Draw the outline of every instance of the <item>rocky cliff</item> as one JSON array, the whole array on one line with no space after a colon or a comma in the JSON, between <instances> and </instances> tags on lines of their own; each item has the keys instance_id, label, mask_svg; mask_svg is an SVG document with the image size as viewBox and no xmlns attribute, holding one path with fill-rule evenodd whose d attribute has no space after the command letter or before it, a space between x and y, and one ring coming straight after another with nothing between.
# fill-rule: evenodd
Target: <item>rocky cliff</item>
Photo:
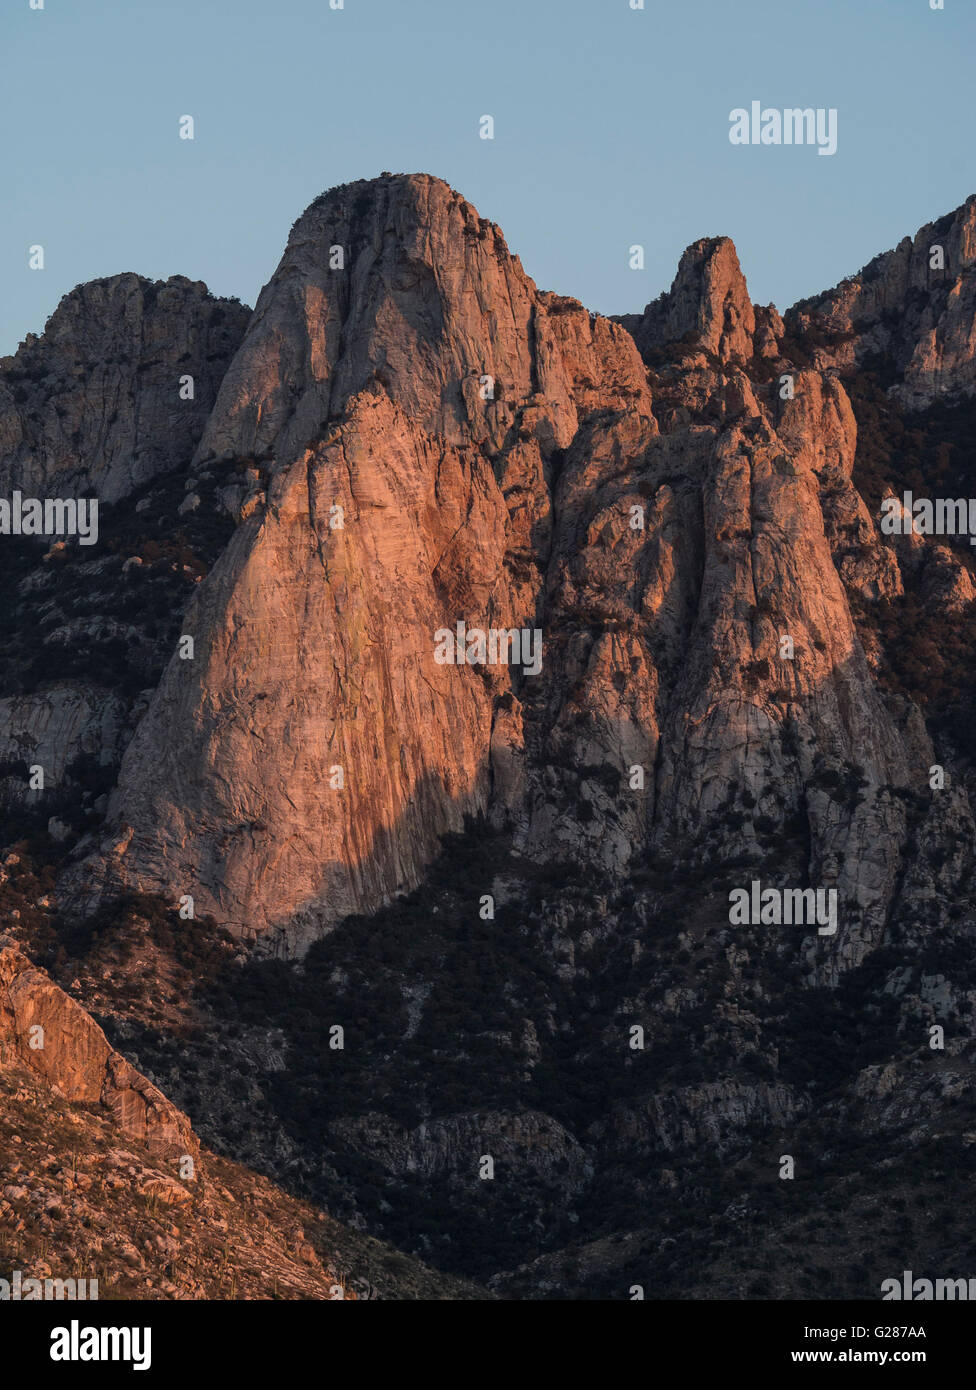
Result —
<instances>
[{"instance_id":1,"label":"rocky cliff","mask_svg":"<svg viewBox=\"0 0 976 1390\"><path fill-rule=\"evenodd\" d=\"M150 1151L175 1150L193 1156L200 1147L187 1119L149 1082L109 1045L106 1037L82 1007L29 961L8 938L0 939L0 1042L5 1066L29 1067L65 1100L105 1106L123 1135L144 1142Z\"/></svg>"},{"instance_id":2,"label":"rocky cliff","mask_svg":"<svg viewBox=\"0 0 976 1390\"><path fill-rule=\"evenodd\" d=\"M292 947L418 883L440 840L473 813L513 829L516 847L536 861L583 859L613 873L682 837L728 859L750 844L748 825L729 835L722 824L737 797L753 797L753 816L800 825L807 845L798 873L839 893L844 927L821 953L826 974L861 961L890 916L907 828L902 789L922 792L935 757L922 729L882 699L848 599L901 593L899 562L851 481L858 427L839 371L847 357L799 366L790 348L809 320L753 307L732 243L719 237L689 247L670 291L622 328L533 286L493 226L438 179L405 176L338 189L318 200L296 224L281 264L261 296L200 442L193 469L261 464L237 532L185 616L196 657L175 654L128 751L108 815L115 832L93 876L194 901L237 931L283 932ZM456 626L539 629L545 656L537 677L506 666L459 668L434 662L434 632ZM956 297L969 293L968 204L944 235L958 268ZM904 322L892 360L912 378L922 319ZM950 792L927 810L933 824L969 825L969 810ZM818 308L825 335L844 336L837 314ZM856 567L841 551L852 526L860 538ZM897 297L899 251L881 277ZM854 778L857 794L839 802L830 786ZM667 363L668 344L680 345L680 369ZM945 561L965 585L962 561Z\"/></svg>"},{"instance_id":3,"label":"rocky cliff","mask_svg":"<svg viewBox=\"0 0 976 1390\"><path fill-rule=\"evenodd\" d=\"M89 441L65 466L117 498L99 555L18 549L13 603L0 628L12 659L0 731L9 843L20 837L1 893L23 944L92 1005L112 1040L191 1116L203 1138L412 1252L514 1297L623 1296L633 1280L675 1296L799 1296L813 1291L874 1297L880 1278L844 1235L815 1237L830 1209L859 1229L871 1214L865 1167L887 1195L884 1239L897 1269L949 1248L900 1220L898 1204L939 1173L954 1248L967 1239L961 1199L972 1164L974 864L976 588L967 537L886 533L878 520L885 496L970 494L975 389L973 199L823 295L786 312L753 304L732 242L712 236L687 248L672 286L642 311L612 322L533 284L495 226L437 178L395 175L330 190L295 223L282 260L212 383L213 406L175 450L149 403L144 469ZM836 895L833 923L733 922L729 894L755 884ZM528 635L538 660L444 663L442 638L460 626ZM793 1155L809 1183L779 1186L778 1155ZM33 760L51 767L49 791L24 790ZM793 1248L822 1243L822 1264L796 1269ZM215 311L178 282L196 308L199 344ZM33 473L35 491L60 468L61 445ZM0 469L28 468L18 435ZM209 952L218 925L239 944Z\"/></svg>"},{"instance_id":4,"label":"rocky cliff","mask_svg":"<svg viewBox=\"0 0 976 1390\"><path fill-rule=\"evenodd\" d=\"M79 286L64 297L41 335L29 335L14 356L0 360L0 494L6 502L17 489L30 499L95 497L100 507L95 545L82 548L73 539L3 537L10 596L0 623L6 659L0 677L0 810L24 822L79 818L110 785L131 732L130 714L140 690L158 683L157 648L169 650L173 634L165 630L187 600L179 591L193 575L185 532L194 540L205 529L184 510L184 477L229 362L240 343L250 313L240 302L212 297L204 284L176 276L163 283L125 273ZM157 574L131 574L148 545ZM28 767L43 768L45 797L30 786ZM168 528L157 504L165 496L171 509ZM145 508L154 505L152 533L147 536ZM164 588L169 621L158 624Z\"/></svg>"},{"instance_id":5,"label":"rocky cliff","mask_svg":"<svg viewBox=\"0 0 976 1390\"><path fill-rule=\"evenodd\" d=\"M906 405L915 409L972 395L976 389L976 336L976 285L972 271L976 261L976 197L970 197L958 210L920 229L914 237L905 237L895 249L874 258L862 271L824 294L795 305L787 317L788 332L813 340L817 365L851 367L877 359L888 360L895 381L894 394ZM824 348L821 335L835 340Z\"/></svg>"},{"instance_id":6,"label":"rocky cliff","mask_svg":"<svg viewBox=\"0 0 976 1390\"><path fill-rule=\"evenodd\" d=\"M103 503L114 503L155 476L185 464L192 455L229 362L240 343L250 314L238 301L215 299L204 284L176 276L158 283L130 273L90 282L65 295L40 336L30 335L14 356L0 360L0 493L19 488L32 497L94 495Z\"/></svg>"},{"instance_id":7,"label":"rocky cliff","mask_svg":"<svg viewBox=\"0 0 976 1390\"><path fill-rule=\"evenodd\" d=\"M538 293L496 229L438 180L418 176L340 189L315 203L296 225L280 268L263 293L199 447L194 468L221 466L227 459L261 461L267 484L185 617L184 629L196 639L195 659L174 657L129 751L109 815L120 826L108 867L141 888L191 892L201 907L239 930L287 927L292 939L307 939L347 912L372 906L415 884L444 832L460 830L465 815L487 811L493 787L523 810L521 706L509 667L471 671L434 662L434 632L444 627L538 627L551 552L559 471L574 442L603 456L632 453L655 429L643 367L630 335L573 302ZM345 268L330 268L338 250Z\"/></svg>"}]
</instances>

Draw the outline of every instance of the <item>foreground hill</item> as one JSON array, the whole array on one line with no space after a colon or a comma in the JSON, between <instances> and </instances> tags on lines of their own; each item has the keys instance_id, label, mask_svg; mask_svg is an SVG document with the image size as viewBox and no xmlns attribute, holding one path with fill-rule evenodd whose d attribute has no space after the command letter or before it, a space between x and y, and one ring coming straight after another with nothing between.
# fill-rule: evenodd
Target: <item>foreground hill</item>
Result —
<instances>
[{"instance_id":1,"label":"foreground hill","mask_svg":"<svg viewBox=\"0 0 976 1390\"><path fill-rule=\"evenodd\" d=\"M110 1047L97 1024L6 938L0 938L0 1263L6 1280L18 1269L24 1279L97 1280L99 1299L454 1299L480 1296L473 1287L432 1273L416 1261L340 1224L238 1165L202 1149L187 1119Z\"/></svg>"}]
</instances>

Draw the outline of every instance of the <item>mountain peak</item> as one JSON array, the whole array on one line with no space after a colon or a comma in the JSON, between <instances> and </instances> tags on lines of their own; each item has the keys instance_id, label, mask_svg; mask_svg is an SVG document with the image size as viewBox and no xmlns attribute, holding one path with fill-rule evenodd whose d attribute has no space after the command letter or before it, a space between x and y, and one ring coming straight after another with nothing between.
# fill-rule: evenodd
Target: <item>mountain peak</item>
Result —
<instances>
[{"instance_id":1,"label":"mountain peak","mask_svg":"<svg viewBox=\"0 0 976 1390\"><path fill-rule=\"evenodd\" d=\"M751 357L753 352L752 336L755 330L755 313L733 241L726 237L700 238L683 252L671 289L647 306L642 316L632 316L628 322L641 352L651 351L684 338L696 340L702 351L713 354L723 362Z\"/></svg>"},{"instance_id":2,"label":"mountain peak","mask_svg":"<svg viewBox=\"0 0 976 1390\"><path fill-rule=\"evenodd\" d=\"M251 312L236 300L213 297L204 283L179 276L156 282L129 271L80 284L62 297L40 336L29 335L12 357L4 359L0 390L0 487L42 487L49 492L96 489L101 500L112 503L144 483L189 462L227 366L242 338ZM182 376L193 377L193 397L179 396Z\"/></svg>"},{"instance_id":3,"label":"mountain peak","mask_svg":"<svg viewBox=\"0 0 976 1390\"><path fill-rule=\"evenodd\" d=\"M230 369L200 448L199 457L288 452L319 437L327 421L340 418L351 397L377 383L429 432L459 442L472 429L472 407L479 418L491 413L468 399L491 380L492 400L527 398L535 389L531 323L540 296L497 228L445 182L426 174L388 175L338 186L317 197L294 224L280 264L259 297L245 342Z\"/></svg>"}]
</instances>

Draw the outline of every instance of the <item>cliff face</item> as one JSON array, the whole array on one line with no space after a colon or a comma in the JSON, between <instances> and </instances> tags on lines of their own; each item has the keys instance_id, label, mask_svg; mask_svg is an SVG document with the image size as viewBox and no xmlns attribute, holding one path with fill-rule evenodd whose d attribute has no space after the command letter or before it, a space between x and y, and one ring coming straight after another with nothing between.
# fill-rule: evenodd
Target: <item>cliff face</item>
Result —
<instances>
[{"instance_id":1,"label":"cliff face","mask_svg":"<svg viewBox=\"0 0 976 1390\"><path fill-rule=\"evenodd\" d=\"M175 655L128 751L109 814L115 832L94 877L194 900L236 930L284 930L292 945L308 941L348 912L369 910L418 882L442 835L479 813L512 830L516 847L536 861L584 861L615 874L680 840L707 843L720 860L758 847L749 827L726 828L738 797L753 798L753 816L798 824L806 844L795 872L840 894L845 929L821 951L826 975L862 961L890 914L906 831L905 802L893 788L923 788L934 755L922 728L885 706L852 618L849 598L901 593L899 562L851 481L858 429L835 359L819 370L796 366L789 345L808 320L754 309L731 241L701 240L684 253L672 290L621 327L534 287L496 229L444 184L422 175L335 189L300 218L222 385L193 467L251 466L257 482L229 502L242 523L183 622L197 646L192 662ZM437 665L432 634L463 621L468 627L537 629L542 633L542 672ZM966 206L944 239L960 268L956 296L969 294ZM969 824L969 811L954 792L929 807L929 818ZM920 320L906 318L898 338L908 374L921 333ZM840 804L829 787L854 778L855 794ZM853 526L860 542L853 567L843 540ZM881 277L897 293L895 260Z\"/></svg>"},{"instance_id":2,"label":"cliff face","mask_svg":"<svg viewBox=\"0 0 976 1390\"><path fill-rule=\"evenodd\" d=\"M646 356L683 340L696 342L703 351L717 356L723 364L734 358L741 361L753 357L753 341L757 320L733 243L727 238L701 239L685 250L671 289L645 308L643 315L628 315L621 320L632 333L641 352Z\"/></svg>"},{"instance_id":3,"label":"cliff face","mask_svg":"<svg viewBox=\"0 0 976 1390\"><path fill-rule=\"evenodd\" d=\"M574 447L628 455L655 431L643 366L628 334L571 302L537 292L496 231L441 182L415 176L339 190L314 205L295 227L280 268L262 295L199 448L195 467L227 459L260 459L267 472L266 495L243 522L183 624L198 644L193 662L174 658L129 751L110 813L120 823L120 868L128 881L165 892L183 884L202 907L237 928L285 924L307 908L315 918L307 932L414 885L444 831L461 829L464 815L487 810L496 776L505 797L520 801L521 716L511 668L459 668L434 662L434 632L445 627L537 627L553 540L553 498L560 461ZM330 270L331 248L342 248L346 269Z\"/></svg>"},{"instance_id":4,"label":"cliff face","mask_svg":"<svg viewBox=\"0 0 976 1390\"><path fill-rule=\"evenodd\" d=\"M852 480L857 443L855 412L837 372L798 367L792 341L774 309L753 310L731 242L716 239L688 248L671 291L627 323L646 356L661 433L646 454L643 480L658 507L643 549L653 565L644 594L644 645L658 663L657 710L662 714L653 817L657 840L673 851L682 837L694 844L709 836L719 855L760 854L757 821L796 826L804 842L802 876L837 889L843 924L816 970L824 980L860 963L880 940L891 911L907 828L902 789L923 789L935 756L921 722L892 705L880 688L851 611L853 605L904 593L897 552L883 536ZM928 831L938 837L972 823L967 798L955 793L927 806ZM668 579L679 593L681 576L687 596L684 612L658 607ZM968 578L962 559L942 555L963 588ZM838 798L835 787L850 783L853 795ZM744 824L735 823L742 801L749 810Z\"/></svg>"},{"instance_id":5,"label":"cliff face","mask_svg":"<svg viewBox=\"0 0 976 1390\"><path fill-rule=\"evenodd\" d=\"M142 527L133 497L188 466L227 366L242 337L250 312L235 300L214 299L203 284L176 276L163 283L124 274L83 284L64 297L39 338L31 334L15 355L0 361L0 497L8 501L16 489L29 498L98 498L100 538L89 548L52 537L37 541L2 537L10 593L0 624L6 659L0 674L0 815L38 812L42 801L28 786L27 767L42 766L54 813L82 785L68 774L79 759L88 761L110 785L129 734L127 719L135 688L156 684L153 603L129 604L137 579L122 568L133 552L118 552L126 539L138 558ZM155 549L164 535L154 527Z\"/></svg>"},{"instance_id":6,"label":"cliff face","mask_svg":"<svg viewBox=\"0 0 976 1390\"><path fill-rule=\"evenodd\" d=\"M15 488L34 498L93 496L118 508L136 492L189 462L227 365L243 334L249 311L235 301L214 300L203 285L175 276L164 284L125 274L83 285L64 297L40 337L30 336L15 355L0 362L0 492L7 499ZM0 684L0 818L6 843L39 829L53 848L105 808L102 798L131 730L127 727L134 694L131 681L116 682L106 653L125 649L147 667L145 633L111 615L120 598L122 558L111 555L113 525L106 508L101 517L101 548L70 552L66 544L3 539L9 594L2 620L5 659ZM5 1246L12 1231L58 1232L62 1251L75 1239L101 1266L100 1212L81 1221L85 1191L101 1179L75 1173L56 1186L75 1190L72 1220L39 1175L81 1148L91 1160L96 1144L130 1144L135 1152L127 1154L164 1204L191 1200L174 1178L180 1156L199 1157L199 1143L186 1117L114 1048L92 1016L6 937L0 943L0 1066L5 1136L19 1129L6 1169L0 1224ZM47 893L4 914L8 924L23 929L53 902ZM102 1213L114 1204L110 1188L134 1185L109 1171L99 1205ZM30 1164L32 1142L42 1113L44 1149ZM6 887L20 856L8 855L0 874ZM149 1266L128 1242L121 1262ZM43 787L30 787L28 767L43 769Z\"/></svg>"},{"instance_id":7,"label":"cliff face","mask_svg":"<svg viewBox=\"0 0 976 1390\"><path fill-rule=\"evenodd\" d=\"M0 941L0 1042L4 1068L27 1067L66 1101L100 1105L108 1111L119 1131L130 1139L143 1142L151 1152L175 1151L192 1157L200 1148L187 1118L110 1046L103 1032L85 1010L25 957L7 937Z\"/></svg>"},{"instance_id":8,"label":"cliff face","mask_svg":"<svg viewBox=\"0 0 976 1390\"><path fill-rule=\"evenodd\" d=\"M816 353L818 366L860 366L874 358L887 358L897 379L896 394L905 405L916 410L938 401L952 401L976 393L976 276L976 195L955 211L920 229L914 238L905 237L894 250L876 257L860 273L818 297L796 304L787 317L788 330L798 336L827 334L837 340Z\"/></svg>"},{"instance_id":9,"label":"cliff face","mask_svg":"<svg viewBox=\"0 0 976 1390\"><path fill-rule=\"evenodd\" d=\"M228 364L242 338L249 314L237 301L214 299L203 284L176 275L165 282L153 282L131 273L85 283L64 297L39 338L31 334L15 355L0 362L0 494L19 488L32 497L95 495L104 503L113 503L153 477L185 464L191 457ZM193 376L193 398L180 398L183 376Z\"/></svg>"}]
</instances>

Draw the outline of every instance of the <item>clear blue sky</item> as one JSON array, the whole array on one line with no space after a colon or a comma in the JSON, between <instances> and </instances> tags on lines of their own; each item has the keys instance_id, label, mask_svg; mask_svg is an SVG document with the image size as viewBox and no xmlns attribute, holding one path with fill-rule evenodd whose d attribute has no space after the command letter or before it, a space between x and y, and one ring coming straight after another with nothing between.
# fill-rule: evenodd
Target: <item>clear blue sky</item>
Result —
<instances>
[{"instance_id":1,"label":"clear blue sky","mask_svg":"<svg viewBox=\"0 0 976 1390\"><path fill-rule=\"evenodd\" d=\"M647 0L642 13L623 0L351 0L338 12L325 0L52 0L34 12L25 0L2 0L0 38L4 215L0 221L0 352L10 352L27 331L40 331L62 294L81 281L130 269L157 278L179 272L251 304L278 262L292 221L325 187L383 171L426 171L445 178L497 224L540 287L572 295L605 314L638 310L670 284L682 248L703 235L733 236L755 301L786 305L828 286L976 191L973 76L976 69L976 16L972 0L947 0L941 13L916 0ZM771 107L837 107L839 150L831 159L811 148L735 147L729 143L729 111L757 99ZM628 269L627 248L638 241L647 248L644 271ZM27 250L35 242L45 247L46 269L29 271ZM482 114L495 117L495 141L477 138ZM178 139L179 117L195 118L195 141Z\"/></svg>"}]
</instances>

